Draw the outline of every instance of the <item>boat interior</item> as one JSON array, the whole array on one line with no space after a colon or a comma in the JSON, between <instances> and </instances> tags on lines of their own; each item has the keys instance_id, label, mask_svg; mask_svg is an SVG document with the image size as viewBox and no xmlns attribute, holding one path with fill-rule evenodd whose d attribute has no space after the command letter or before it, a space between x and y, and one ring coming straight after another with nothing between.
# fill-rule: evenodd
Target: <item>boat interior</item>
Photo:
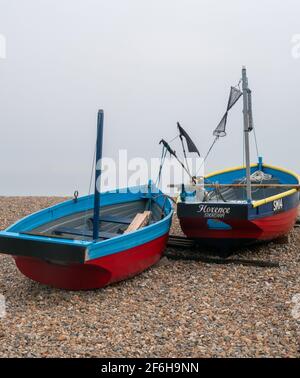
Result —
<instances>
[{"instance_id":1,"label":"boat interior","mask_svg":"<svg viewBox=\"0 0 300 378\"><path fill-rule=\"evenodd\" d=\"M203 201L206 202L243 202L247 201L246 177L245 172L245 168L237 168L209 175L205 180L207 193ZM291 185L299 185L299 177L292 173L279 168L266 165L260 165L258 164L251 167L252 200L257 201L265 199L285 192L291 189ZM210 183L216 185L216 187L209 187ZM218 186L218 184L228 185L228 187L224 186Z\"/></svg>"},{"instance_id":2,"label":"boat interior","mask_svg":"<svg viewBox=\"0 0 300 378\"><path fill-rule=\"evenodd\" d=\"M206 198L206 202L216 202L220 201L224 202L245 201L247 200L247 194L246 187L220 187L209 191L208 195ZM279 180L275 178L271 178L273 179L263 180L259 182L253 182L252 190L251 191L253 200L256 201L276 195L285 192L287 189L283 187L255 187L255 184L264 185L273 185L280 184ZM245 184L245 179L233 181L233 184Z\"/></svg>"},{"instance_id":3,"label":"boat interior","mask_svg":"<svg viewBox=\"0 0 300 378\"><path fill-rule=\"evenodd\" d=\"M148 224L152 224L162 219L165 215L164 210L155 202L144 199L104 206L100 208L99 239L109 239L123 234L132 222L137 214L143 213L146 211L151 211L151 215ZM93 209L87 209L89 210L74 213L70 215L65 216L44 224L31 230L22 232L23 234L75 240L93 241Z\"/></svg>"}]
</instances>

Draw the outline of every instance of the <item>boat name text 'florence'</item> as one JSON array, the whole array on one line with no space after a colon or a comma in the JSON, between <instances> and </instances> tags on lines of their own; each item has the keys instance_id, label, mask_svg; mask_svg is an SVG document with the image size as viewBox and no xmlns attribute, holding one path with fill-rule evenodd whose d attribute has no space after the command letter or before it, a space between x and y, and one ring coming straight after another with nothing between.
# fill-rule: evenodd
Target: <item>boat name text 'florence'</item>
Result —
<instances>
[{"instance_id":1,"label":"boat name text 'florence'","mask_svg":"<svg viewBox=\"0 0 300 378\"><path fill-rule=\"evenodd\" d=\"M231 211L230 207L213 207L205 205L200 205L199 208L198 213L204 213L205 218L206 217L223 218L227 215L229 215Z\"/></svg>"}]
</instances>

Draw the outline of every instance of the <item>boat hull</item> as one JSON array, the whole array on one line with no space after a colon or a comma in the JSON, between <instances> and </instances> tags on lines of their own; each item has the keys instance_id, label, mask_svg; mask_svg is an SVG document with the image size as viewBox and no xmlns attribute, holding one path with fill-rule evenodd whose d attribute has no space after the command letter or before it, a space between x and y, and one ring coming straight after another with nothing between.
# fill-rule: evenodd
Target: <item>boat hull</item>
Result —
<instances>
[{"instance_id":1,"label":"boat hull","mask_svg":"<svg viewBox=\"0 0 300 378\"><path fill-rule=\"evenodd\" d=\"M267 242L284 236L290 232L294 225L298 215L299 193L294 187L299 186L299 176L283 169L259 163L251 166L251 174L255 173L257 170L271 176L274 181L261 188L254 188L252 192L252 201L246 201L243 189L235 188L222 194L224 197L203 202L180 200L177 205L177 213L181 227L186 236L198 240L202 243L216 248L220 251L224 250L227 254L229 249L258 242ZM229 185L239 182L246 174L244 166L215 173L207 176L208 184L213 182ZM285 183L287 187L284 191L279 187ZM215 189L208 188L208 194Z\"/></svg>"},{"instance_id":2,"label":"boat hull","mask_svg":"<svg viewBox=\"0 0 300 378\"><path fill-rule=\"evenodd\" d=\"M270 241L284 236L291 231L295 223L298 213L297 207L285 212L252 220L244 219L243 220L239 219L226 220L226 224L232 228L228 230L223 230L209 229L207 226L207 219L201 218L190 218L186 217L180 218L180 224L183 231L188 238L199 239L207 245L221 249L225 249L243 246L258 242Z\"/></svg>"},{"instance_id":3,"label":"boat hull","mask_svg":"<svg viewBox=\"0 0 300 378\"><path fill-rule=\"evenodd\" d=\"M67 264L67 265L51 263L41 259L19 256L14 257L17 266L21 273L33 280L43 284L62 289L71 290L90 290L104 287L110 284L130 278L142 272L159 261L165 249L168 237L168 233L162 236L149 242L121 252L101 257L87 262L83 264Z\"/></svg>"},{"instance_id":4,"label":"boat hull","mask_svg":"<svg viewBox=\"0 0 300 378\"><path fill-rule=\"evenodd\" d=\"M127 188L101 194L99 238L95 240L90 229L89 221L93 213L94 196L87 196L64 202L30 215L22 219L4 231L0 231L0 252L13 257L19 270L28 278L43 284L58 288L72 290L85 290L101 288L115 282L121 281L140 273L154 264L160 259L166 246L173 213L172 203L155 187L147 185L139 187ZM129 232L126 231L137 215L143 213L147 208L151 208L151 220L148 225Z\"/></svg>"}]
</instances>

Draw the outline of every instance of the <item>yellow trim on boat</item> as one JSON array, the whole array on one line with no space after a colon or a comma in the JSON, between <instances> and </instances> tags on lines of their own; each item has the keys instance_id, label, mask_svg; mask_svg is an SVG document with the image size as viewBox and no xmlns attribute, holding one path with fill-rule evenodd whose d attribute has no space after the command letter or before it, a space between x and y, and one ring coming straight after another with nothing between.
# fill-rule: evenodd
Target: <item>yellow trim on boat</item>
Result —
<instances>
[{"instance_id":1,"label":"yellow trim on boat","mask_svg":"<svg viewBox=\"0 0 300 378\"><path fill-rule=\"evenodd\" d=\"M246 169L246 166L237 166L232 168L221 170L213 172L210 174L204 177L206 179L216 175L227 173L234 171L245 169ZM259 165L256 162L255 164L251 164L251 168Z\"/></svg>"},{"instance_id":2,"label":"yellow trim on boat","mask_svg":"<svg viewBox=\"0 0 300 378\"><path fill-rule=\"evenodd\" d=\"M297 192L297 189L291 189L282 193L257 201L253 201L252 204L254 208L256 208L260 206L271 202L288 196L292 195ZM299 185L300 183L300 176L297 174L289 170L279 167L266 164L263 164L263 167L267 168L272 169L286 173L296 178L298 182ZM247 168L244 166L237 166L239 167L235 167L218 171L212 173L206 176L205 175L205 179L218 175L227 173ZM258 166L257 162L256 164L251 164L251 168Z\"/></svg>"},{"instance_id":3,"label":"yellow trim on boat","mask_svg":"<svg viewBox=\"0 0 300 378\"><path fill-rule=\"evenodd\" d=\"M213 172L204 177L206 178L209 178L213 176L239 170L246 169L246 166L236 166L238 167L234 167L226 169ZM291 175L295 177L298 181L300 184L300 175L297 174L292 171L276 166L265 164L263 164L263 167L278 170ZM250 165L251 169L252 168L259 165L256 163Z\"/></svg>"},{"instance_id":4,"label":"yellow trim on boat","mask_svg":"<svg viewBox=\"0 0 300 378\"><path fill-rule=\"evenodd\" d=\"M292 189L285 192L281 193L280 194L269 197L266 198L258 201L253 201L252 204L254 208L256 208L260 206L274 201L291 195L297 192L297 190L296 189Z\"/></svg>"},{"instance_id":5,"label":"yellow trim on boat","mask_svg":"<svg viewBox=\"0 0 300 378\"><path fill-rule=\"evenodd\" d=\"M278 170L291 175L295 177L298 181L299 184L300 182L300 175L299 175L292 171L279 167L266 164L262 164L264 165L262 166L268 168Z\"/></svg>"}]
</instances>

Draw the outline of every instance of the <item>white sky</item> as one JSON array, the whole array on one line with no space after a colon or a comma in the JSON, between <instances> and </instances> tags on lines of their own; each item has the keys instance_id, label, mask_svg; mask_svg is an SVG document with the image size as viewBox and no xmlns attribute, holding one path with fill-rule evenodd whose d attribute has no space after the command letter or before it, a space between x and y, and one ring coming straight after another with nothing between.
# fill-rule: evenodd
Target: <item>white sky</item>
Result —
<instances>
[{"instance_id":1,"label":"white sky","mask_svg":"<svg viewBox=\"0 0 300 378\"><path fill-rule=\"evenodd\" d=\"M128 149L129 156L155 157L160 155L159 140L163 137L168 140L176 135L176 121L180 121L204 155L212 140L212 132L224 113L230 87L238 82L242 65L247 65L250 86L253 92L254 119L261 152L266 162L300 171L299 137L300 117L300 59L292 58L292 36L300 33L300 0L225 0L0 0L0 32L6 39L6 59L0 59L0 195L69 195L77 188L83 195L88 189L95 138L97 109L105 109L104 156L116 157L119 149ZM206 166L208 171L242 163L242 118L240 101L228 118L228 136L219 142Z\"/></svg>"}]
</instances>

